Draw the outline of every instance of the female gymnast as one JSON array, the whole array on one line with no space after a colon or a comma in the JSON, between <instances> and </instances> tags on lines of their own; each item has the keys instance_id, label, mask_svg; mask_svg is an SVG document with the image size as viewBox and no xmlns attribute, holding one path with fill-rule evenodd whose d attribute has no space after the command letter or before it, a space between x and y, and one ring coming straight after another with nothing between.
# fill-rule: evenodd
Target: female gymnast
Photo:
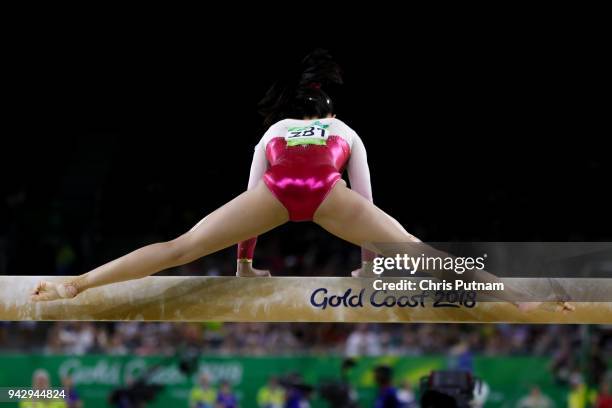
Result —
<instances>
[{"instance_id":1,"label":"female gymnast","mask_svg":"<svg viewBox=\"0 0 612 408\"><path fill-rule=\"evenodd\" d=\"M204 256L238 243L237 276L268 276L270 272L253 268L252 261L257 236L289 221L313 221L331 233L362 248L362 267L353 273L353 277L366 274L374 254L363 247L368 242L414 243L420 241L404 229L397 221L373 204L366 150L358 134L342 121L336 118L332 101L325 88L342 84L340 68L326 51L316 50L304 59L298 76L280 81L272 86L260 104L261 111L269 128L255 147L247 190L200 221L188 232L171 241L148 245L82 275L61 283L41 281L32 292L31 299L36 301L71 298L90 288L145 277L163 270L185 264ZM351 188L348 188L341 175L346 167Z\"/></svg>"}]
</instances>

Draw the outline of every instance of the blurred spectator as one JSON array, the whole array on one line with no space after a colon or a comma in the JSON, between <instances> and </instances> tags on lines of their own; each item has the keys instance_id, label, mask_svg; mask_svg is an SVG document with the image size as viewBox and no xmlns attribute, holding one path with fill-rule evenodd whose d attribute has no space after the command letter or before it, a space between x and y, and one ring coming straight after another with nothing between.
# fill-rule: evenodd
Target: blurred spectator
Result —
<instances>
[{"instance_id":1,"label":"blurred spectator","mask_svg":"<svg viewBox=\"0 0 612 408\"><path fill-rule=\"evenodd\" d=\"M309 394L308 392L298 388L290 388L287 392L286 402L285 403L284 408L310 408Z\"/></svg>"},{"instance_id":2,"label":"blurred spectator","mask_svg":"<svg viewBox=\"0 0 612 408\"><path fill-rule=\"evenodd\" d=\"M346 345L346 354L348 357L369 356L377 356L382 354L379 333L369 330L368 329L368 325L364 324L359 324L354 332L352 332L348 338Z\"/></svg>"},{"instance_id":3,"label":"blurred spectator","mask_svg":"<svg viewBox=\"0 0 612 408\"><path fill-rule=\"evenodd\" d=\"M212 387L211 387L209 378L207 374L205 372L199 376L199 383L191 391L189 401L189 408L216 408L217 396L217 391Z\"/></svg>"},{"instance_id":4,"label":"blurred spectator","mask_svg":"<svg viewBox=\"0 0 612 408\"><path fill-rule=\"evenodd\" d=\"M284 408L310 408L310 399L313 389L313 387L305 383L301 375L296 373L287 375L284 380L284 384L286 388L286 400Z\"/></svg>"},{"instance_id":5,"label":"blurred spectator","mask_svg":"<svg viewBox=\"0 0 612 408\"><path fill-rule=\"evenodd\" d=\"M67 376L62 378L62 387L65 392L65 399L67 404L67 408L83 408L83 403L80 398L75 388L71 377Z\"/></svg>"},{"instance_id":6,"label":"blurred spectator","mask_svg":"<svg viewBox=\"0 0 612 408\"><path fill-rule=\"evenodd\" d=\"M417 401L411 385L409 381L405 380L402 384L401 388L398 389L397 394L397 398L400 404L401 408L417 408Z\"/></svg>"},{"instance_id":7,"label":"blurred spectator","mask_svg":"<svg viewBox=\"0 0 612 408\"><path fill-rule=\"evenodd\" d=\"M449 353L451 357L449 368L464 371L473 372L473 360L474 356L470 349L469 343L465 340L461 340L454 346L450 349Z\"/></svg>"},{"instance_id":8,"label":"blurred spectator","mask_svg":"<svg viewBox=\"0 0 612 408\"><path fill-rule=\"evenodd\" d=\"M568 395L568 408L586 408L590 407L594 403L596 399L596 395L594 392L590 391L588 387L585 383L580 373L575 372L570 375L570 391Z\"/></svg>"},{"instance_id":9,"label":"blurred spectator","mask_svg":"<svg viewBox=\"0 0 612 408\"><path fill-rule=\"evenodd\" d=\"M553 355L553 359L551 363L551 369L557 381L562 384L569 384L571 374L574 370L576 363L571 342L571 338L561 336L558 348Z\"/></svg>"},{"instance_id":10,"label":"blurred spectator","mask_svg":"<svg viewBox=\"0 0 612 408\"><path fill-rule=\"evenodd\" d=\"M607 364L604 358L600 347L598 343L599 338L595 337L592 340L588 365L586 372L588 373L587 384L590 385L594 385L601 384L603 380L607 370Z\"/></svg>"},{"instance_id":11,"label":"blurred spectator","mask_svg":"<svg viewBox=\"0 0 612 408\"><path fill-rule=\"evenodd\" d=\"M257 396L257 403L259 408L282 408L285 400L285 393L283 389L278 382L277 377L271 377L266 385L259 389Z\"/></svg>"},{"instance_id":12,"label":"blurred spectator","mask_svg":"<svg viewBox=\"0 0 612 408\"><path fill-rule=\"evenodd\" d=\"M107 345L105 352L111 355L125 355L130 352L126 346L125 341L120 333L115 333L111 338L110 342Z\"/></svg>"},{"instance_id":13,"label":"blurred spectator","mask_svg":"<svg viewBox=\"0 0 612 408\"><path fill-rule=\"evenodd\" d=\"M32 375L32 388L36 390L45 390L49 387L51 382L49 378L49 373L45 370L41 368L35 371Z\"/></svg>"},{"instance_id":14,"label":"blurred spectator","mask_svg":"<svg viewBox=\"0 0 612 408\"><path fill-rule=\"evenodd\" d=\"M93 323L89 322L58 322L54 329L50 335L54 337L51 342L49 351L53 353L59 353L75 355L82 355L92 351L96 341L96 329Z\"/></svg>"},{"instance_id":15,"label":"blurred spectator","mask_svg":"<svg viewBox=\"0 0 612 408\"><path fill-rule=\"evenodd\" d=\"M230 383L226 381L221 383L220 389L217 396L216 404L216 408L238 408L238 402L236 396L233 394Z\"/></svg>"},{"instance_id":16,"label":"blurred spectator","mask_svg":"<svg viewBox=\"0 0 612 408\"><path fill-rule=\"evenodd\" d=\"M50 379L49 374L46 370L42 369L38 369L33 373L32 382L32 388L38 390L42 390L50 388Z\"/></svg>"},{"instance_id":17,"label":"blurred spectator","mask_svg":"<svg viewBox=\"0 0 612 408\"><path fill-rule=\"evenodd\" d=\"M553 408L554 404L552 400L547 396L541 392L540 388L536 385L531 387L529 394L521 399L518 403L516 407L519 408Z\"/></svg>"},{"instance_id":18,"label":"blurred spectator","mask_svg":"<svg viewBox=\"0 0 612 408\"><path fill-rule=\"evenodd\" d=\"M481 408L485 407L488 399L491 392L489 385L485 381L481 380L481 382L477 383L474 389L473 398L471 405L471 408Z\"/></svg>"},{"instance_id":19,"label":"blurred spectator","mask_svg":"<svg viewBox=\"0 0 612 408\"><path fill-rule=\"evenodd\" d=\"M397 390L392 385L393 370L387 366L379 366L375 368L374 375L376 384L378 388L378 392L375 403L375 408L403 408L399 400Z\"/></svg>"},{"instance_id":20,"label":"blurred spectator","mask_svg":"<svg viewBox=\"0 0 612 408\"><path fill-rule=\"evenodd\" d=\"M608 382L604 381L601 385L599 391L596 402L595 408L612 408L612 395L610 392L610 387Z\"/></svg>"},{"instance_id":21,"label":"blurred spectator","mask_svg":"<svg viewBox=\"0 0 612 408\"><path fill-rule=\"evenodd\" d=\"M31 400L21 400L19 403L19 408L69 408L63 399L33 399ZM35 390L46 390L50 388L50 380L49 373L43 369L38 369L33 373L32 380L32 388Z\"/></svg>"}]
</instances>

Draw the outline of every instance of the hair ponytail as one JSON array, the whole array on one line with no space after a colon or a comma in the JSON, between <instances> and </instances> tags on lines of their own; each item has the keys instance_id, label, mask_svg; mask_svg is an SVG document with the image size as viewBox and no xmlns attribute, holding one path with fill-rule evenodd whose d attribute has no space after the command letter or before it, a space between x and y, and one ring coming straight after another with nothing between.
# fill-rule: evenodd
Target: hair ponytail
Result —
<instances>
[{"instance_id":1,"label":"hair ponytail","mask_svg":"<svg viewBox=\"0 0 612 408\"><path fill-rule=\"evenodd\" d=\"M343 83L341 69L331 56L327 50L317 49L304 58L299 67L288 73L271 87L258 105L259 112L264 118L264 125L269 126L280 120L287 118L301 118L307 116L323 117L333 113L333 105L331 97L324 89Z\"/></svg>"}]
</instances>

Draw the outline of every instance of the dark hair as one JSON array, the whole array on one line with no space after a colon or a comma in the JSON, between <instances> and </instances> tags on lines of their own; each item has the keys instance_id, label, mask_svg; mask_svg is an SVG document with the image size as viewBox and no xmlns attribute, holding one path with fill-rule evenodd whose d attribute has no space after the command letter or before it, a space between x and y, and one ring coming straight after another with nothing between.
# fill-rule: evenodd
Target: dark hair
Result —
<instances>
[{"instance_id":1,"label":"dark hair","mask_svg":"<svg viewBox=\"0 0 612 408\"><path fill-rule=\"evenodd\" d=\"M287 118L300 118L308 116L324 117L334 112L332 100L329 94L325 91L328 87L342 84L342 77L340 67L333 59L327 50L317 49L303 59L299 67L286 73L283 78L273 84L264 97L258 104L259 112L264 118L264 125L269 126L278 121Z\"/></svg>"},{"instance_id":2,"label":"dark hair","mask_svg":"<svg viewBox=\"0 0 612 408\"><path fill-rule=\"evenodd\" d=\"M382 386L390 384L392 381L393 375L393 371L391 367L384 365L380 365L375 367L374 371L374 375L377 385Z\"/></svg>"}]
</instances>

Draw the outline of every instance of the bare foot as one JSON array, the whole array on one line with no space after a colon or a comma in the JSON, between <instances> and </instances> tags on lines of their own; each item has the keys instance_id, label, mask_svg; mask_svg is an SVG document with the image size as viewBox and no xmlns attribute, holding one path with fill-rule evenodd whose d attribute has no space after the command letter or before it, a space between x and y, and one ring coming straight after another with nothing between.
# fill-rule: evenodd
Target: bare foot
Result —
<instances>
[{"instance_id":1,"label":"bare foot","mask_svg":"<svg viewBox=\"0 0 612 408\"><path fill-rule=\"evenodd\" d=\"M516 304L517 308L522 312L526 312L540 308L549 311L566 313L571 312L575 310L575 306L571 303L562 301L552 303L550 302L520 302Z\"/></svg>"}]
</instances>

